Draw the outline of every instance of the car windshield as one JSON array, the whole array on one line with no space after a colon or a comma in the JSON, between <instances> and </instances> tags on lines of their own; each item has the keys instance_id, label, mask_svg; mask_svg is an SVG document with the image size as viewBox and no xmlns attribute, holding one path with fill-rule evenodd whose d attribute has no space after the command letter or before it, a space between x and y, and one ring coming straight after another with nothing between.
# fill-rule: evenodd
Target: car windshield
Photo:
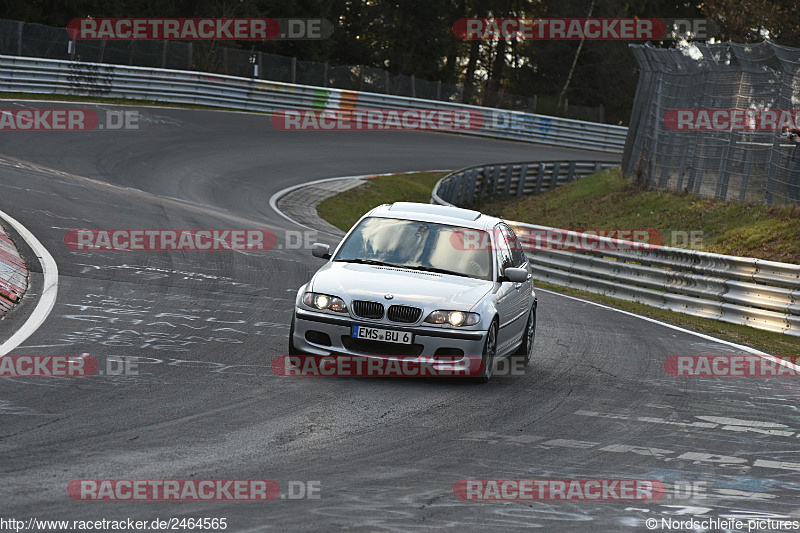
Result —
<instances>
[{"instance_id":1,"label":"car windshield","mask_svg":"<svg viewBox=\"0 0 800 533\"><path fill-rule=\"evenodd\" d=\"M456 275L486 280L492 280L492 253L489 238L487 232L427 222L370 217L363 220L352 232L334 257L333 261L368 263Z\"/></svg>"}]
</instances>

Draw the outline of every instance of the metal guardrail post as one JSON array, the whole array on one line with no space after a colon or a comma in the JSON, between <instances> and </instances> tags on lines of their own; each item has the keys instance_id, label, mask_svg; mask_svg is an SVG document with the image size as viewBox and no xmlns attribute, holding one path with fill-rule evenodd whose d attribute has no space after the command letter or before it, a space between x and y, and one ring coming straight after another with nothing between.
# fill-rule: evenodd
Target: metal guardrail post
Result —
<instances>
[{"instance_id":1,"label":"metal guardrail post","mask_svg":"<svg viewBox=\"0 0 800 533\"><path fill-rule=\"evenodd\" d=\"M556 162L553 167L553 170L551 175L551 179L548 187L548 191L553 189L558 186L558 179L560 174L561 162Z\"/></svg>"},{"instance_id":2,"label":"metal guardrail post","mask_svg":"<svg viewBox=\"0 0 800 533\"><path fill-rule=\"evenodd\" d=\"M451 201L456 204L460 204L462 196L463 190L462 184L463 178L463 173L458 173L456 177L454 196L453 196Z\"/></svg>"},{"instance_id":3,"label":"metal guardrail post","mask_svg":"<svg viewBox=\"0 0 800 533\"><path fill-rule=\"evenodd\" d=\"M569 166L567 181L568 183L573 181L575 178L575 168L576 162L574 161L570 161Z\"/></svg>"},{"instance_id":4,"label":"metal guardrail post","mask_svg":"<svg viewBox=\"0 0 800 533\"><path fill-rule=\"evenodd\" d=\"M466 201L467 205L472 205L474 198L474 193L476 184L478 169L476 168L471 171L468 180L467 178L466 193Z\"/></svg>"},{"instance_id":5,"label":"metal guardrail post","mask_svg":"<svg viewBox=\"0 0 800 533\"><path fill-rule=\"evenodd\" d=\"M519 181L517 187L517 197L521 197L524 191L524 187L526 180L528 165L526 162L521 168Z\"/></svg>"},{"instance_id":6,"label":"metal guardrail post","mask_svg":"<svg viewBox=\"0 0 800 533\"><path fill-rule=\"evenodd\" d=\"M488 167L481 173L482 179L481 184L480 199L482 200L486 198L488 194L488 189L490 185L489 171Z\"/></svg>"},{"instance_id":7,"label":"metal guardrail post","mask_svg":"<svg viewBox=\"0 0 800 533\"><path fill-rule=\"evenodd\" d=\"M505 172L503 196L508 197L510 193L510 189L513 172L513 164L509 164L505 166Z\"/></svg>"},{"instance_id":8,"label":"metal guardrail post","mask_svg":"<svg viewBox=\"0 0 800 533\"><path fill-rule=\"evenodd\" d=\"M542 190L546 164L542 162L543 163L539 163L539 168L538 172L536 185L535 194L541 194Z\"/></svg>"},{"instance_id":9,"label":"metal guardrail post","mask_svg":"<svg viewBox=\"0 0 800 533\"><path fill-rule=\"evenodd\" d=\"M501 169L501 165L495 165L492 177L492 181L490 191L490 195L493 196L497 193L497 189L499 182L499 178Z\"/></svg>"}]
</instances>

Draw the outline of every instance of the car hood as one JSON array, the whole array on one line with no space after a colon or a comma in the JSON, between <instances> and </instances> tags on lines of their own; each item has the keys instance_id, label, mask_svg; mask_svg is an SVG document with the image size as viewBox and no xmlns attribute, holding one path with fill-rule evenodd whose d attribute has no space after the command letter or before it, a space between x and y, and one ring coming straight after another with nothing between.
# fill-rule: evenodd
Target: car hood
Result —
<instances>
[{"instance_id":1,"label":"car hood","mask_svg":"<svg viewBox=\"0 0 800 533\"><path fill-rule=\"evenodd\" d=\"M493 286L493 282L459 276L416 271L398 268L340 262L329 262L316 273L310 285L311 291L342 297L347 303L354 299L387 301L383 297L390 293L393 297L390 303L412 305L434 309L460 310L467 311L477 304Z\"/></svg>"}]
</instances>

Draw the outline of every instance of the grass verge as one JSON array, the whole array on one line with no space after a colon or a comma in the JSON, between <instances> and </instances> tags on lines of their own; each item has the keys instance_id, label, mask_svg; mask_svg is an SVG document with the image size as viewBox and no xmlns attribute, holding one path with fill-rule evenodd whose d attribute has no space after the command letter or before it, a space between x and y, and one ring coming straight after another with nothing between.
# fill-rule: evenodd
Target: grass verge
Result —
<instances>
[{"instance_id":1,"label":"grass verge","mask_svg":"<svg viewBox=\"0 0 800 533\"><path fill-rule=\"evenodd\" d=\"M419 172L421 173L400 174L370 178L363 185L350 189L323 201L317 207L318 214L329 223L345 231L349 230L352 226L364 213L381 204L402 201L428 203L430 199L432 189L436 182L449 172Z\"/></svg>"},{"instance_id":2,"label":"grass verge","mask_svg":"<svg viewBox=\"0 0 800 533\"><path fill-rule=\"evenodd\" d=\"M541 195L512 200L497 198L486 201L475 207L483 212L511 220L565 229L655 229L663 236L663 245L798 264L800 260L800 208L726 202L703 199L691 194L676 194L671 192L642 190L623 178L620 169L616 167L592 175ZM692 231L697 239L691 242Z\"/></svg>"},{"instance_id":3,"label":"grass verge","mask_svg":"<svg viewBox=\"0 0 800 533\"><path fill-rule=\"evenodd\" d=\"M800 210L762 206L732 205L703 200L687 195L637 190L620 177L619 169L610 169L538 196L512 201L491 200L477 207L485 212L513 220L569 229L593 228L604 229L616 228L625 229L659 228L662 232L675 230L686 231L695 224L703 233L702 249L719 253L731 253L735 250L750 251L736 254L760 257L772 250L785 250L776 256L800 257ZM800 338L661 309L638 303L536 281L536 287L589 300L755 348L774 355L800 355ZM398 201L428 202L433 186L446 172L435 172L374 177L364 184L325 200L317 206L318 214L330 223L346 231L368 210L380 204ZM751 236L748 242L735 245L732 241L738 233ZM762 233L780 229L780 235L771 237ZM702 216L703 208L713 213L708 220ZM795 239L793 244L787 240L792 231ZM726 226L726 211L731 218Z\"/></svg>"}]
</instances>

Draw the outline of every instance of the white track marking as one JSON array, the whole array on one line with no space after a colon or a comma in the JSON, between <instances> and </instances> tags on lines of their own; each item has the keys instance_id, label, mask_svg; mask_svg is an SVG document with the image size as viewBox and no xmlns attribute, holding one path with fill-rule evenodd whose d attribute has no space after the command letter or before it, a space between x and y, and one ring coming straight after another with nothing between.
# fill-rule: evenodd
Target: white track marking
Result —
<instances>
[{"instance_id":1,"label":"white track marking","mask_svg":"<svg viewBox=\"0 0 800 533\"><path fill-rule=\"evenodd\" d=\"M352 176L337 177L320 179L296 185L285 188L275 193L270 197L269 202L270 207L278 214L292 223L310 230L315 230L306 225L291 218L280 210L277 205L278 199L295 190L301 188L314 185L320 183L332 181L354 179L362 179L381 176L396 175L429 172L442 172L445 170L432 170L430 171L412 171L396 173L376 174L372 174Z\"/></svg>"},{"instance_id":2,"label":"white track marking","mask_svg":"<svg viewBox=\"0 0 800 533\"><path fill-rule=\"evenodd\" d=\"M366 178L371 175L362 175L358 176L337 177L321 179L292 186L285 188L273 194L269 200L269 204L273 211L274 211L285 219L292 223L307 229L312 230L314 229L291 218L280 210L277 205L278 199L297 189L325 182L350 179L361 179Z\"/></svg>"}]
</instances>

